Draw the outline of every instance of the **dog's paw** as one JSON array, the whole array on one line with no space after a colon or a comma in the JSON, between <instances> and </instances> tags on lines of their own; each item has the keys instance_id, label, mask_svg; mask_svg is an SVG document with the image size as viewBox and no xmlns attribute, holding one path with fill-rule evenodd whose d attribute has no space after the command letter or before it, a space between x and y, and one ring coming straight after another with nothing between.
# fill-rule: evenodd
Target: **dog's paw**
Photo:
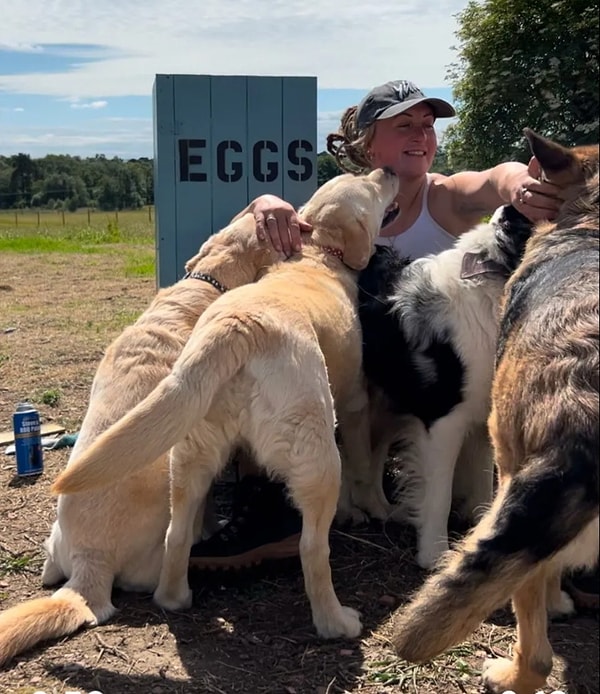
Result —
<instances>
[{"instance_id":1,"label":"dog's paw","mask_svg":"<svg viewBox=\"0 0 600 694\"><path fill-rule=\"evenodd\" d=\"M338 506L335 518L337 524L341 526L349 525L356 526L368 524L370 516L361 509L353 505L345 505L343 506Z\"/></svg>"},{"instance_id":2,"label":"dog's paw","mask_svg":"<svg viewBox=\"0 0 600 694\"><path fill-rule=\"evenodd\" d=\"M490 694L505 694L511 690L515 682L515 667L513 662L506 658L497 658L493 659L485 659L482 670L482 682Z\"/></svg>"},{"instance_id":3,"label":"dog's paw","mask_svg":"<svg viewBox=\"0 0 600 694\"><path fill-rule=\"evenodd\" d=\"M314 616L314 622L318 635L322 638L328 639L339 638L355 638L359 636L362 629L362 625L359 612L350 607L340 605L338 610L333 614L326 614L319 617Z\"/></svg>"},{"instance_id":4,"label":"dog's paw","mask_svg":"<svg viewBox=\"0 0 600 694\"><path fill-rule=\"evenodd\" d=\"M428 570L434 569L440 558L449 548L447 541L439 541L437 542L421 546L417 554L416 560L418 565L422 568Z\"/></svg>"},{"instance_id":5,"label":"dog's paw","mask_svg":"<svg viewBox=\"0 0 600 694\"><path fill-rule=\"evenodd\" d=\"M546 683L546 676L525 667L523 661L515 661L505 658L485 659L482 671L482 681L488 692L492 694L507 694L514 691L518 694L527 694L544 690ZM540 662L540 667L544 668L544 664ZM551 661L548 665L550 670Z\"/></svg>"},{"instance_id":6,"label":"dog's paw","mask_svg":"<svg viewBox=\"0 0 600 694\"><path fill-rule=\"evenodd\" d=\"M62 581L66 578L65 574L59 566L54 561L50 556L45 561L42 572L42 576L41 578L43 586L53 586Z\"/></svg>"},{"instance_id":7,"label":"dog's paw","mask_svg":"<svg viewBox=\"0 0 600 694\"><path fill-rule=\"evenodd\" d=\"M187 585L175 589L165 588L160 585L155 591L153 597L155 603L166 610L173 611L184 609L189 609L192 605L193 592Z\"/></svg>"},{"instance_id":8,"label":"dog's paw","mask_svg":"<svg viewBox=\"0 0 600 694\"><path fill-rule=\"evenodd\" d=\"M575 614L576 610L574 602L570 596L564 591L559 591L557 599L549 602L547 606L547 611L550 618L557 618L566 617Z\"/></svg>"},{"instance_id":9,"label":"dog's paw","mask_svg":"<svg viewBox=\"0 0 600 694\"><path fill-rule=\"evenodd\" d=\"M382 497L374 491L370 491L353 497L354 507L366 513L368 517L385 522L390 518L395 507Z\"/></svg>"}]
</instances>

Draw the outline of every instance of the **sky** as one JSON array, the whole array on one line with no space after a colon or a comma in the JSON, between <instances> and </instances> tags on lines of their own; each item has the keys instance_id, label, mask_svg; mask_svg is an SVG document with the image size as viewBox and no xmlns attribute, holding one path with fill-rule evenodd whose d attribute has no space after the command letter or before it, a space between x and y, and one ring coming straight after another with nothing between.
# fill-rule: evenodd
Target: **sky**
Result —
<instances>
[{"instance_id":1,"label":"sky","mask_svg":"<svg viewBox=\"0 0 600 694\"><path fill-rule=\"evenodd\" d=\"M318 152L324 149L324 136L337 128L343 109L358 102L370 88L391 79L408 79L417 83L427 94L453 100L446 70L455 59L457 16L468 0L437 0L429 4L419 0L396 0L327 2L323 0L95 0L6 0L0 24L0 156L23 152L38 158L50 153L85 156L153 157L152 88L155 74L261 75L309 75L317 77ZM449 121L438 121L440 134Z\"/></svg>"}]
</instances>

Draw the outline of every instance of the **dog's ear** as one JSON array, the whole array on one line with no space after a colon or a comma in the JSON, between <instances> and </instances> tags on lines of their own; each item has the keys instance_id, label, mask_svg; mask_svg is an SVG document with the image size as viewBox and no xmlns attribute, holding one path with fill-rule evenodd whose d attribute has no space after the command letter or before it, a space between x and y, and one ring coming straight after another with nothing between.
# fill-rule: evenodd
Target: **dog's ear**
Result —
<instances>
[{"instance_id":1,"label":"dog's ear","mask_svg":"<svg viewBox=\"0 0 600 694\"><path fill-rule=\"evenodd\" d=\"M372 241L373 235L361 220L356 220L355 224L345 230L344 239L343 262L349 267L355 270L363 270L367 265L374 251L374 245Z\"/></svg>"},{"instance_id":2,"label":"dog's ear","mask_svg":"<svg viewBox=\"0 0 600 694\"><path fill-rule=\"evenodd\" d=\"M186 272L190 272L194 270L195 267L204 255L200 250L197 254L186 262L184 267Z\"/></svg>"},{"instance_id":3,"label":"dog's ear","mask_svg":"<svg viewBox=\"0 0 600 694\"><path fill-rule=\"evenodd\" d=\"M532 153L537 159L545 172L552 173L560 172L570 168L574 162L575 157L570 149L540 135L529 128L525 128L523 132L528 141Z\"/></svg>"},{"instance_id":4,"label":"dog's ear","mask_svg":"<svg viewBox=\"0 0 600 694\"><path fill-rule=\"evenodd\" d=\"M569 148L540 135L529 128L524 128L524 133L529 143L531 151L541 165L545 178L564 187L574 184L578 184L590 178L597 172L599 154L598 145L581 146Z\"/></svg>"}]
</instances>

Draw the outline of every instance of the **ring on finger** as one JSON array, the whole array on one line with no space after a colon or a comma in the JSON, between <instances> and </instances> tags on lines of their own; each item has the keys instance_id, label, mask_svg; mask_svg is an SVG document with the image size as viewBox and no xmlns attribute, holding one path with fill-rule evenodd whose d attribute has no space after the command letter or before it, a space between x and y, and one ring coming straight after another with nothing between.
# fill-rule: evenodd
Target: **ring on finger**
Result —
<instances>
[{"instance_id":1,"label":"ring on finger","mask_svg":"<svg viewBox=\"0 0 600 694\"><path fill-rule=\"evenodd\" d=\"M528 190L523 184L520 188L519 193L519 202L524 205L524 197Z\"/></svg>"},{"instance_id":2,"label":"ring on finger","mask_svg":"<svg viewBox=\"0 0 600 694\"><path fill-rule=\"evenodd\" d=\"M276 219L275 215L271 214L267 215L266 218L265 218L267 222L270 221L276 221Z\"/></svg>"}]
</instances>

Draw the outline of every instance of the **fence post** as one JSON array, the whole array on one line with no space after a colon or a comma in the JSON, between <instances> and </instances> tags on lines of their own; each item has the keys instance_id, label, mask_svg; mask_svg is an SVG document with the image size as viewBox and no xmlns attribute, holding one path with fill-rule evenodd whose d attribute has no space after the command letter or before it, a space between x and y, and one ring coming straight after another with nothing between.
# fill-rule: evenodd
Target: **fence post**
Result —
<instances>
[{"instance_id":1,"label":"fence post","mask_svg":"<svg viewBox=\"0 0 600 694\"><path fill-rule=\"evenodd\" d=\"M37 214L37 228L41 227L40 226L40 212L38 209Z\"/></svg>"},{"instance_id":2,"label":"fence post","mask_svg":"<svg viewBox=\"0 0 600 694\"><path fill-rule=\"evenodd\" d=\"M62 226L65 226L65 215L64 210L61 210L62 222Z\"/></svg>"},{"instance_id":3,"label":"fence post","mask_svg":"<svg viewBox=\"0 0 600 694\"><path fill-rule=\"evenodd\" d=\"M15 226L19 227L18 226L18 215L16 211L15 212Z\"/></svg>"},{"instance_id":4,"label":"fence post","mask_svg":"<svg viewBox=\"0 0 600 694\"><path fill-rule=\"evenodd\" d=\"M91 223L90 210L88 206L87 213L88 226L91 226Z\"/></svg>"}]
</instances>

